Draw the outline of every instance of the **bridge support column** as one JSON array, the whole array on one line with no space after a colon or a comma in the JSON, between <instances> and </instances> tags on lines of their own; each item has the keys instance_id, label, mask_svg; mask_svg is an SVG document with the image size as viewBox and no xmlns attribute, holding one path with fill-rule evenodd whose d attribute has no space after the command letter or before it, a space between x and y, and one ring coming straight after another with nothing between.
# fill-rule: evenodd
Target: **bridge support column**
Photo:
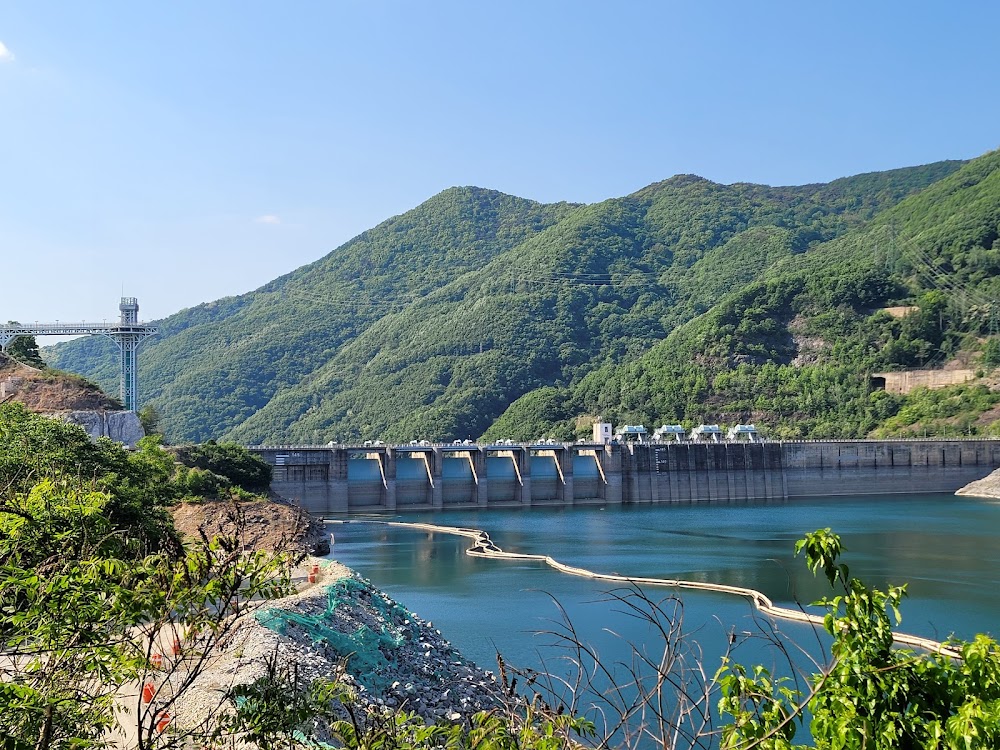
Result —
<instances>
[{"instance_id":1,"label":"bridge support column","mask_svg":"<svg viewBox=\"0 0 1000 750\"><path fill-rule=\"evenodd\" d=\"M138 407L138 391L137 350L140 344L157 330L140 325L138 319L138 303L136 298L122 298L119 306L120 312L120 323L109 335L120 349L120 393L125 411L137 412Z\"/></svg>"}]
</instances>

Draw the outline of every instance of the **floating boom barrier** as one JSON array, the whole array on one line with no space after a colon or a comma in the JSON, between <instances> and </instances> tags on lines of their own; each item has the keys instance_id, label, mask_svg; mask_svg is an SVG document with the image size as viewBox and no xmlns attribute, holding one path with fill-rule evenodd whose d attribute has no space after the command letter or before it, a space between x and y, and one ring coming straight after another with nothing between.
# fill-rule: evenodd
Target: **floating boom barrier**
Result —
<instances>
[{"instance_id":1,"label":"floating boom barrier","mask_svg":"<svg viewBox=\"0 0 1000 750\"><path fill-rule=\"evenodd\" d=\"M400 527L434 532L473 539L475 543L465 553L471 556L495 559L539 561L562 573L591 579L630 584L708 591L738 596L749 600L760 613L780 619L823 627L825 617L800 610L777 606L766 595L754 589L715 583L600 573L562 563L548 555L505 552L493 542L486 531L461 527L452 527L420 522L406 522L352 519L348 520L325 520L326 524L357 524L361 523ZM937 653L955 659L962 660L961 651L940 641L893 631L894 643Z\"/></svg>"}]
</instances>

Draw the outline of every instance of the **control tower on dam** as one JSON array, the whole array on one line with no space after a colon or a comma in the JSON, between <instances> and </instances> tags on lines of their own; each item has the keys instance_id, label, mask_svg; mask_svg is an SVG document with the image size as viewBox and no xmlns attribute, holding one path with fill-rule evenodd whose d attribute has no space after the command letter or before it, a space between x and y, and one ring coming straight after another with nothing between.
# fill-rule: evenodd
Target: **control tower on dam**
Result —
<instances>
[{"instance_id":1,"label":"control tower on dam","mask_svg":"<svg viewBox=\"0 0 1000 750\"><path fill-rule=\"evenodd\" d=\"M249 448L273 465L273 491L317 514L419 510L624 503L722 502L841 495L950 493L1000 467L1000 440L809 441L634 444L569 444L377 446L285 446Z\"/></svg>"}]
</instances>

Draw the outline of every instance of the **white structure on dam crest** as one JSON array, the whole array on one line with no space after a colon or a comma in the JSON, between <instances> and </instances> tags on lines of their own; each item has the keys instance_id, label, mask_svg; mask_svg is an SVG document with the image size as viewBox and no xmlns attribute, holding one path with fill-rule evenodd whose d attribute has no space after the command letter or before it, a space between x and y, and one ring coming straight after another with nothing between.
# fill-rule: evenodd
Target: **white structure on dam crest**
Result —
<instances>
[{"instance_id":1,"label":"white structure on dam crest","mask_svg":"<svg viewBox=\"0 0 1000 750\"><path fill-rule=\"evenodd\" d=\"M769 500L816 496L939 493L952 492L1000 467L1000 440L861 440L855 441L752 442L588 444L384 446L312 446L250 447L274 467L273 491L317 514L554 505Z\"/></svg>"}]
</instances>

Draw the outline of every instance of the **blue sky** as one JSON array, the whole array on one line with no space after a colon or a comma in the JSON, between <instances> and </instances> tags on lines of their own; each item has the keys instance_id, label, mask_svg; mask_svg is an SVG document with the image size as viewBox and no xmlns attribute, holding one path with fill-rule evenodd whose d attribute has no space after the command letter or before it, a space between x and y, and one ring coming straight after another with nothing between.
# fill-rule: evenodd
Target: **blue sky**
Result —
<instances>
[{"instance_id":1,"label":"blue sky","mask_svg":"<svg viewBox=\"0 0 1000 750\"><path fill-rule=\"evenodd\" d=\"M140 298L142 319L160 318L194 304L245 292L323 255L358 233L452 185L473 184L543 201L600 201L679 173L695 173L717 181L798 184L946 159L975 157L1000 145L1000 65L994 49L1000 5L992 2L545 2L258 2L82 3L3 0L0 4L0 235L4 250L0 318L45 321L113 318L121 291Z\"/></svg>"}]
</instances>

